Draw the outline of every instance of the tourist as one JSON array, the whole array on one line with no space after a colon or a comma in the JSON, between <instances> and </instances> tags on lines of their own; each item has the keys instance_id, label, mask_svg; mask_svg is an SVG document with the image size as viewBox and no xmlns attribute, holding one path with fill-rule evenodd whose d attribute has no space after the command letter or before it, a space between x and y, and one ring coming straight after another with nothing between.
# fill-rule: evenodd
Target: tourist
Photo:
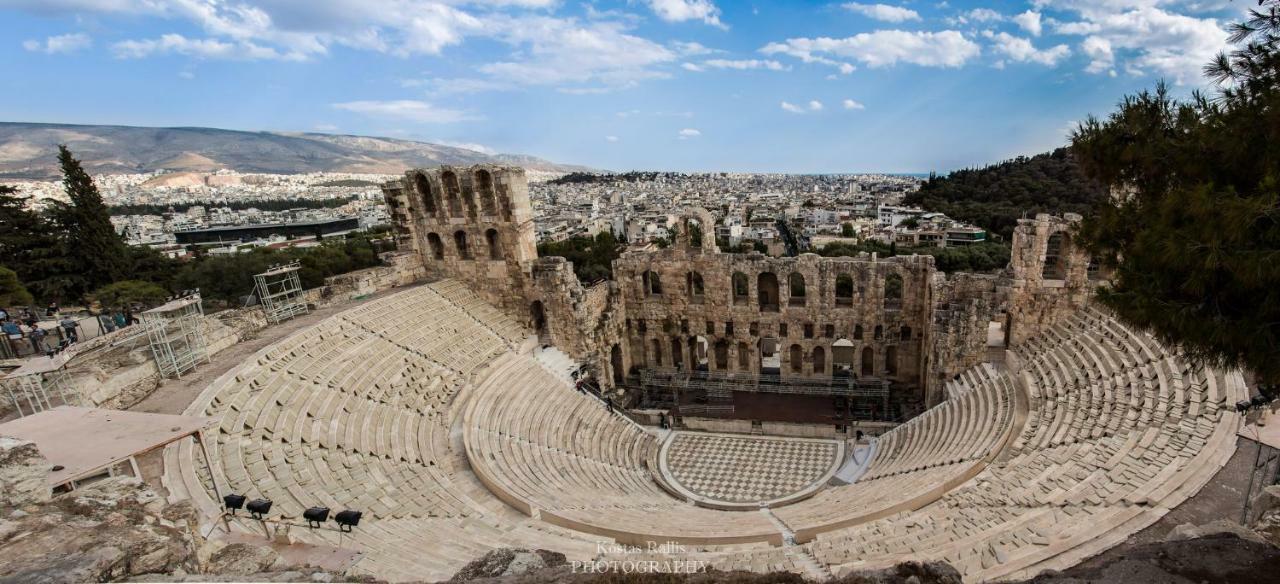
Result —
<instances>
[{"instance_id":1,"label":"tourist","mask_svg":"<svg viewBox=\"0 0 1280 584\"><path fill-rule=\"evenodd\" d=\"M114 332L117 328L113 319L109 314L104 313L97 316L99 324L104 334Z\"/></svg>"},{"instance_id":2,"label":"tourist","mask_svg":"<svg viewBox=\"0 0 1280 584\"><path fill-rule=\"evenodd\" d=\"M610 414L614 413L614 408L611 397L605 397L605 405L607 410Z\"/></svg>"},{"instance_id":3,"label":"tourist","mask_svg":"<svg viewBox=\"0 0 1280 584\"><path fill-rule=\"evenodd\" d=\"M0 307L0 322L3 322L8 320L9 319L9 315L7 311L2 307Z\"/></svg>"},{"instance_id":4,"label":"tourist","mask_svg":"<svg viewBox=\"0 0 1280 584\"><path fill-rule=\"evenodd\" d=\"M112 318L116 328L121 329L125 328L128 324L125 315L121 311L117 311L113 314Z\"/></svg>"},{"instance_id":5,"label":"tourist","mask_svg":"<svg viewBox=\"0 0 1280 584\"><path fill-rule=\"evenodd\" d=\"M19 347L18 343L23 337L23 333L18 323L13 321L5 320L0 326L0 328L7 339L15 357L19 352Z\"/></svg>"},{"instance_id":6,"label":"tourist","mask_svg":"<svg viewBox=\"0 0 1280 584\"><path fill-rule=\"evenodd\" d=\"M33 325L29 334L30 341L32 345L35 354L42 354L48 350L45 344L44 340L48 333L41 327Z\"/></svg>"},{"instance_id":7,"label":"tourist","mask_svg":"<svg viewBox=\"0 0 1280 584\"><path fill-rule=\"evenodd\" d=\"M77 328L80 326L78 322L73 319L68 315L63 317L59 324L63 329L65 341L66 340L72 343L79 341L78 340Z\"/></svg>"},{"instance_id":8,"label":"tourist","mask_svg":"<svg viewBox=\"0 0 1280 584\"><path fill-rule=\"evenodd\" d=\"M51 301L48 306L46 310L46 316L51 318L56 316L59 311L59 307L57 301Z\"/></svg>"}]
</instances>

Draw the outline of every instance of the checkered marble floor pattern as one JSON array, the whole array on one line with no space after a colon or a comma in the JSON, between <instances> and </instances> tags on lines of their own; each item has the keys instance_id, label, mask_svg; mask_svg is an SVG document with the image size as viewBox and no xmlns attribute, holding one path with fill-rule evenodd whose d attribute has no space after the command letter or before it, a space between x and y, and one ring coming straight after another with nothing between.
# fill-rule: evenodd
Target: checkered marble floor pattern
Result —
<instances>
[{"instance_id":1,"label":"checkered marble floor pattern","mask_svg":"<svg viewBox=\"0 0 1280 584\"><path fill-rule=\"evenodd\" d=\"M761 437L732 436L681 432L673 437L667 456L667 464L673 479L689 491L709 499L733 503L748 503L772 500L798 492L817 481L836 464L837 444L833 442Z\"/></svg>"}]
</instances>

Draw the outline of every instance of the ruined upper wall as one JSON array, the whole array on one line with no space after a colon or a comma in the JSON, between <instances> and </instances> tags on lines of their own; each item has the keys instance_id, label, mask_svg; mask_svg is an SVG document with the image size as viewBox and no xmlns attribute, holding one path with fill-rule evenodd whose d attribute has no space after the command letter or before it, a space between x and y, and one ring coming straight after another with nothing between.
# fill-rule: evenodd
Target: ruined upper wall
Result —
<instances>
[{"instance_id":1,"label":"ruined upper wall","mask_svg":"<svg viewBox=\"0 0 1280 584\"><path fill-rule=\"evenodd\" d=\"M1015 229L1010 267L1011 280L1008 304L1009 329L1008 334L1010 344L1015 346L1081 308L1090 298L1097 283L1102 282L1097 274L1090 274L1090 258L1083 248L1075 244L1076 230L1083 217L1076 214L1066 214L1064 218L1041 213L1033 219L1021 219Z\"/></svg>"},{"instance_id":2,"label":"ruined upper wall","mask_svg":"<svg viewBox=\"0 0 1280 584\"><path fill-rule=\"evenodd\" d=\"M416 169L406 172L403 178L385 183L382 188L401 247L416 252L429 276L457 278L466 282L489 302L518 314L527 308L530 266L537 256L533 214L524 170L517 167L477 165L466 168L446 166L430 169Z\"/></svg>"}]
</instances>

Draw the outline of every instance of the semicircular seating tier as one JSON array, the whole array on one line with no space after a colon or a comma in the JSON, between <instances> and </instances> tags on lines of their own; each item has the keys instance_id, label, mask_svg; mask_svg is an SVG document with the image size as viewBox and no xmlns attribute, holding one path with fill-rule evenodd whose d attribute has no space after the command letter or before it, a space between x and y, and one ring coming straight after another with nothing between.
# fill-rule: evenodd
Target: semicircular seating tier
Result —
<instances>
[{"instance_id":1,"label":"semicircular seating tier","mask_svg":"<svg viewBox=\"0 0 1280 584\"><path fill-rule=\"evenodd\" d=\"M366 553L356 568L387 580L445 579L468 561L494 547L531 547L564 551L572 560L598 557L598 542L679 541L691 546L673 559L702 559L721 569L833 571L884 565L906 559L947 559L970 580L1030 575L1042 568L1064 568L1120 542L1199 490L1232 455L1239 416L1227 406L1246 393L1240 375L1197 367L1096 309L1085 309L1010 353L1011 372L980 364L947 385L949 400L879 437L863 477L851 484L827 487L808 498L764 513L700 508L674 495L657 470L658 438L573 387L520 349L530 333L457 282L446 280L366 302L275 344L209 386L187 412L219 421L210 450L214 476L204 471L190 443L166 451L166 482L175 497L190 496L209 518L221 511L211 487L272 499L291 518L313 505L364 510L367 518L340 544ZM337 533L293 530L304 541L339 545ZM261 532L261 526L237 518L238 529ZM802 546L778 546L792 533Z\"/></svg>"}]
</instances>

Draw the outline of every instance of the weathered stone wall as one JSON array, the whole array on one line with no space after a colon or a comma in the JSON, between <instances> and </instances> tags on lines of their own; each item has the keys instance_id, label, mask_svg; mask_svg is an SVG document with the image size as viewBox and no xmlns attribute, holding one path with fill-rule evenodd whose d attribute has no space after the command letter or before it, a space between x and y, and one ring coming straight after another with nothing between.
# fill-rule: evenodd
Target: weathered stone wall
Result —
<instances>
[{"instance_id":1,"label":"weathered stone wall","mask_svg":"<svg viewBox=\"0 0 1280 584\"><path fill-rule=\"evenodd\" d=\"M383 185L384 196L390 209L400 248L416 255L428 276L456 278L467 283L488 302L515 314L525 315L532 297L530 268L537 255L532 208L524 172L520 168L478 165L468 168L445 166L430 170L418 169L407 172L403 178Z\"/></svg>"},{"instance_id":2,"label":"weathered stone wall","mask_svg":"<svg viewBox=\"0 0 1280 584\"><path fill-rule=\"evenodd\" d=\"M929 392L927 402L930 407L944 400L943 386L947 380L982 361L987 352L988 330L990 322L1003 322L1008 292L1008 278L1004 276L962 273L948 275L938 274L934 281L936 305L932 327L932 341L929 357L933 377L928 381Z\"/></svg>"},{"instance_id":3,"label":"weathered stone wall","mask_svg":"<svg viewBox=\"0 0 1280 584\"><path fill-rule=\"evenodd\" d=\"M1096 283L1090 280L1088 253L1073 243L1075 228L1083 217L1071 213L1062 218L1041 213L1034 219L1021 219L1015 229L1010 267L1011 280L1008 305L1010 329L1008 334L1011 346L1016 346L1084 306L1092 295Z\"/></svg>"},{"instance_id":4,"label":"weathered stone wall","mask_svg":"<svg viewBox=\"0 0 1280 584\"><path fill-rule=\"evenodd\" d=\"M39 452L33 442L10 437L0 436L0 509L9 509L20 508L28 505L48 502L51 497L51 490L47 480L50 466L47 461Z\"/></svg>"}]
</instances>

